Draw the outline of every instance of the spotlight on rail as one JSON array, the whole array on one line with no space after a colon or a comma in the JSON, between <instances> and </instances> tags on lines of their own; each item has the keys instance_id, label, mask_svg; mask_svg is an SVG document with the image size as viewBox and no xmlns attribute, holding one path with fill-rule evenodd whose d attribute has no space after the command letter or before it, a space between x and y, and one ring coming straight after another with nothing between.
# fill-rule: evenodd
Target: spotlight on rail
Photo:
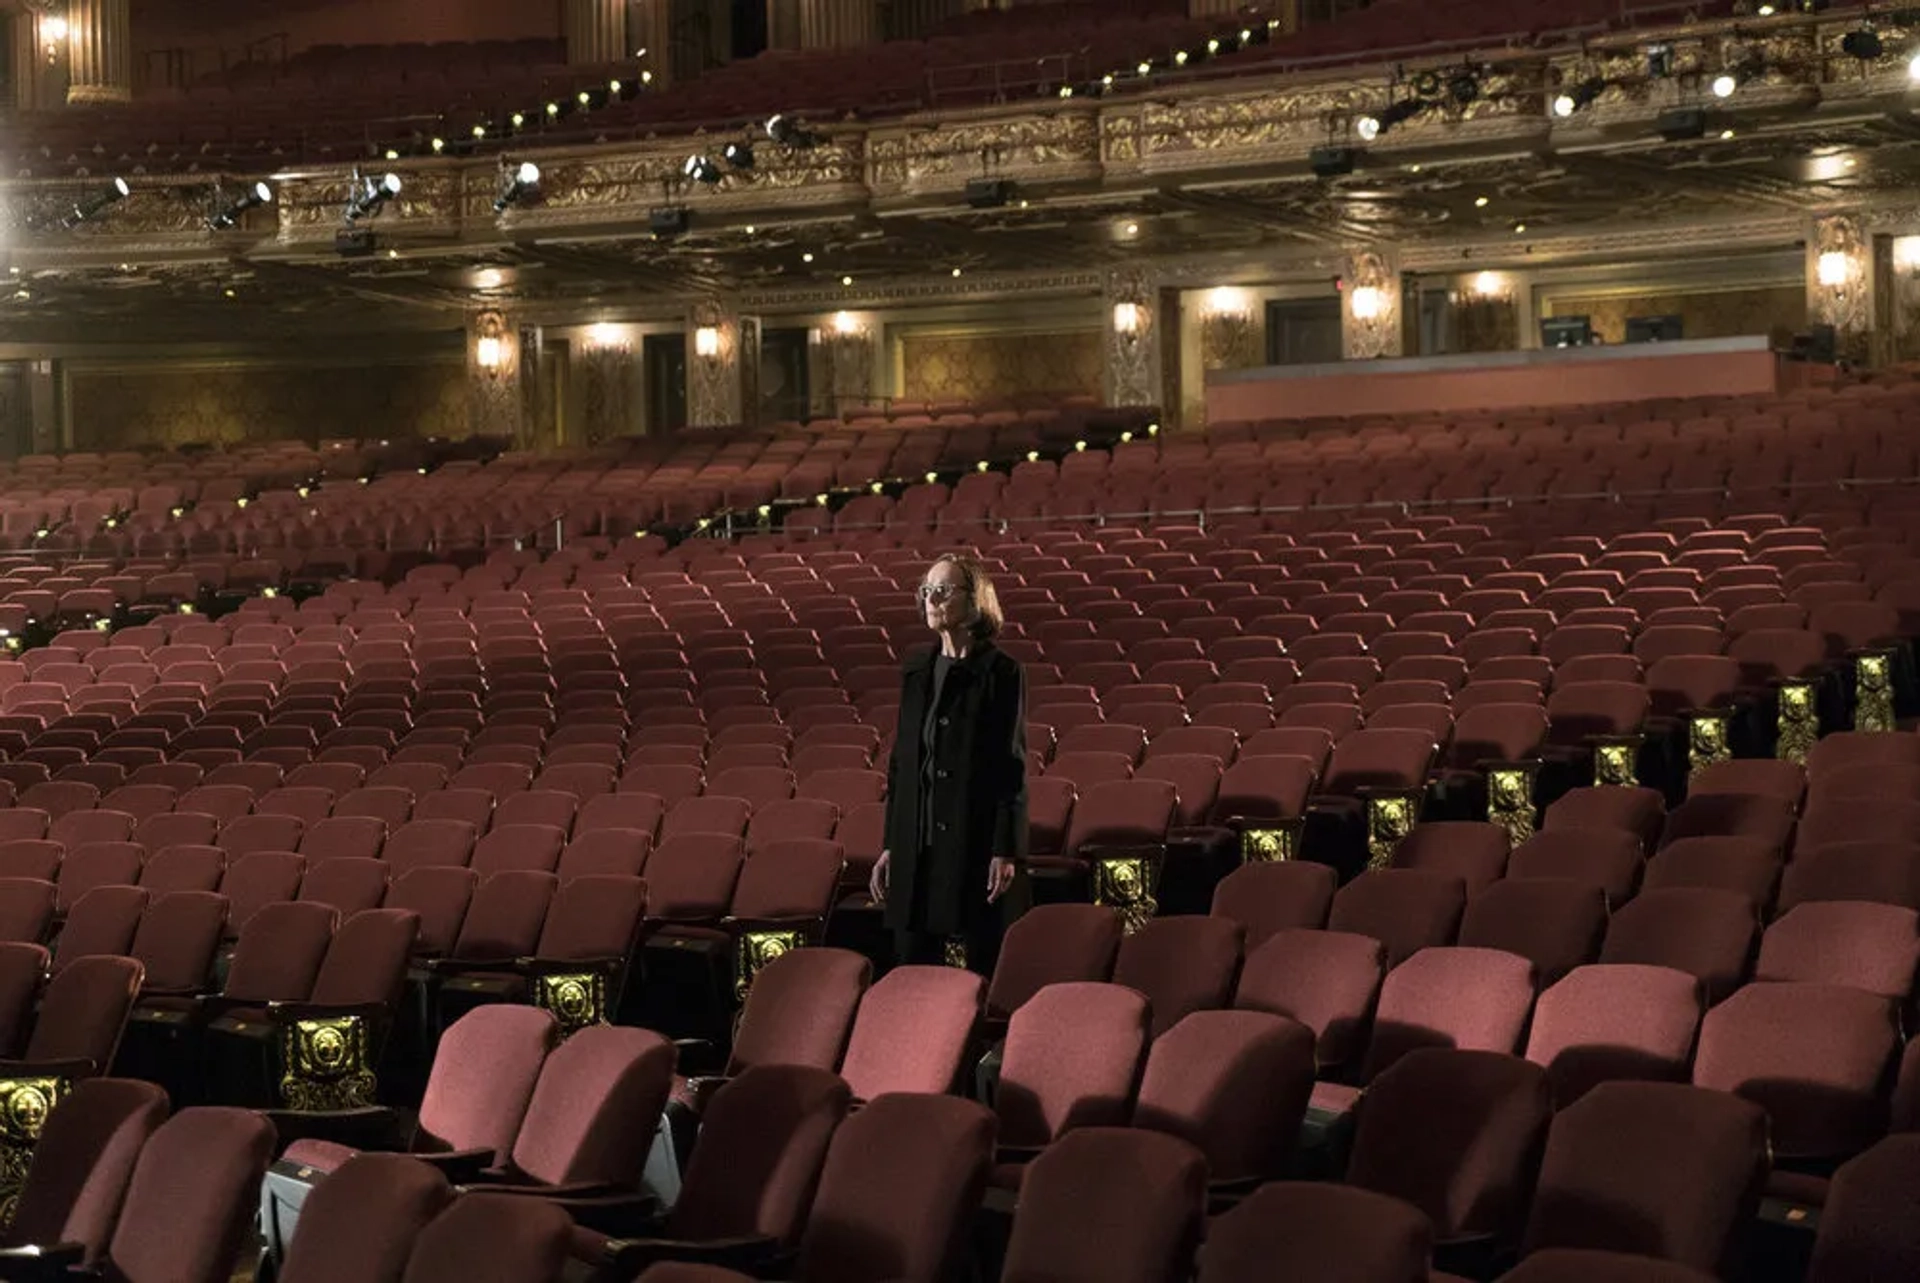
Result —
<instances>
[{"instance_id":1,"label":"spotlight on rail","mask_svg":"<svg viewBox=\"0 0 1920 1283\"><path fill-rule=\"evenodd\" d=\"M1364 115L1355 120L1355 131L1362 140L1370 142L1401 124L1413 119L1425 111L1428 104L1419 98L1405 98L1392 103L1378 113Z\"/></svg>"},{"instance_id":2,"label":"spotlight on rail","mask_svg":"<svg viewBox=\"0 0 1920 1283\"><path fill-rule=\"evenodd\" d=\"M800 122L789 115L777 114L768 119L765 126L768 137L780 146L804 150L815 146L820 140Z\"/></svg>"},{"instance_id":3,"label":"spotlight on rail","mask_svg":"<svg viewBox=\"0 0 1920 1283\"><path fill-rule=\"evenodd\" d=\"M696 154L688 158L683 166L683 174L689 180L710 186L720 183L723 175L720 168L708 155Z\"/></svg>"},{"instance_id":4,"label":"spotlight on rail","mask_svg":"<svg viewBox=\"0 0 1920 1283\"><path fill-rule=\"evenodd\" d=\"M1604 91L1606 83L1601 77L1591 77L1577 83L1553 99L1553 112L1557 117L1568 118L1594 103Z\"/></svg>"},{"instance_id":5,"label":"spotlight on rail","mask_svg":"<svg viewBox=\"0 0 1920 1283\"><path fill-rule=\"evenodd\" d=\"M541 177L541 172L537 164L527 161L521 163L508 174L502 188L493 205L495 214L503 213L511 206L531 201L538 196Z\"/></svg>"},{"instance_id":6,"label":"spotlight on rail","mask_svg":"<svg viewBox=\"0 0 1920 1283\"><path fill-rule=\"evenodd\" d=\"M402 181L397 174L388 173L376 179L356 173L345 213L346 220L350 223L376 214L402 190Z\"/></svg>"},{"instance_id":7,"label":"spotlight on rail","mask_svg":"<svg viewBox=\"0 0 1920 1283\"><path fill-rule=\"evenodd\" d=\"M131 187L124 178L115 177L106 188L86 200L76 203L70 212L60 220L60 227L64 230L70 230L98 216L131 194Z\"/></svg>"},{"instance_id":8,"label":"spotlight on rail","mask_svg":"<svg viewBox=\"0 0 1920 1283\"><path fill-rule=\"evenodd\" d=\"M1884 43L1875 29L1870 24L1847 32L1842 38L1841 45L1843 52L1859 61L1870 62L1880 58L1884 51Z\"/></svg>"},{"instance_id":9,"label":"spotlight on rail","mask_svg":"<svg viewBox=\"0 0 1920 1283\"><path fill-rule=\"evenodd\" d=\"M724 158L731 167L738 170L751 170L755 162L754 152L750 144L740 141L727 143L722 153Z\"/></svg>"},{"instance_id":10,"label":"spotlight on rail","mask_svg":"<svg viewBox=\"0 0 1920 1283\"><path fill-rule=\"evenodd\" d=\"M270 185L264 181L255 181L238 197L210 216L208 220L208 229L217 231L233 229L248 210L270 204L273 198L273 191Z\"/></svg>"}]
</instances>

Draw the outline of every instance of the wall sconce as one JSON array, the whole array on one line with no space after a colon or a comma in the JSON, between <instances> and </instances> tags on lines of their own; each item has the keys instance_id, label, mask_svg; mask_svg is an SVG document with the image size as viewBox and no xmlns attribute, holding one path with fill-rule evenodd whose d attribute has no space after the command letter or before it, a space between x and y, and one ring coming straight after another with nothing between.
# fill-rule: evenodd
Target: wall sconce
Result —
<instances>
[{"instance_id":1,"label":"wall sconce","mask_svg":"<svg viewBox=\"0 0 1920 1283\"><path fill-rule=\"evenodd\" d=\"M475 349L475 360L480 367L489 372L497 372L503 366L505 357L503 340L497 336L487 335L477 339Z\"/></svg>"},{"instance_id":2,"label":"wall sconce","mask_svg":"<svg viewBox=\"0 0 1920 1283\"><path fill-rule=\"evenodd\" d=\"M627 348L628 344L625 329L618 324L603 322L590 325L586 332L584 345L588 351L610 351Z\"/></svg>"},{"instance_id":3,"label":"wall sconce","mask_svg":"<svg viewBox=\"0 0 1920 1283\"><path fill-rule=\"evenodd\" d=\"M1371 321L1379 318L1383 313L1386 301L1382 290L1372 286L1361 286L1353 289L1350 298L1350 307L1352 315L1358 320Z\"/></svg>"},{"instance_id":4,"label":"wall sconce","mask_svg":"<svg viewBox=\"0 0 1920 1283\"><path fill-rule=\"evenodd\" d=\"M1816 279L1820 285L1830 288L1835 288L1845 285L1851 273L1851 263L1847 254L1839 250L1829 250L1819 254L1816 260Z\"/></svg>"},{"instance_id":5,"label":"wall sconce","mask_svg":"<svg viewBox=\"0 0 1920 1283\"><path fill-rule=\"evenodd\" d=\"M1507 280L1499 273L1491 271L1483 271L1475 275L1471 283L1471 291L1474 296L1481 298L1494 298L1504 295L1507 291Z\"/></svg>"},{"instance_id":6,"label":"wall sconce","mask_svg":"<svg viewBox=\"0 0 1920 1283\"><path fill-rule=\"evenodd\" d=\"M1892 243L1892 258L1894 267L1905 270L1920 268L1920 236L1904 236L1895 238Z\"/></svg>"},{"instance_id":7,"label":"wall sconce","mask_svg":"<svg viewBox=\"0 0 1920 1283\"><path fill-rule=\"evenodd\" d=\"M38 29L46 62L50 67L58 62L62 48L69 38L70 28L66 18L57 14L49 14L39 18Z\"/></svg>"},{"instance_id":8,"label":"wall sconce","mask_svg":"<svg viewBox=\"0 0 1920 1283\"><path fill-rule=\"evenodd\" d=\"M858 317L853 313L846 311L839 311L834 314L831 320L831 329L835 334L843 336L851 336L859 333L863 328Z\"/></svg>"},{"instance_id":9,"label":"wall sconce","mask_svg":"<svg viewBox=\"0 0 1920 1283\"><path fill-rule=\"evenodd\" d=\"M1251 296L1246 290L1234 287L1222 286L1208 291L1202 308L1207 315L1219 317L1228 316L1250 316L1252 312Z\"/></svg>"},{"instance_id":10,"label":"wall sconce","mask_svg":"<svg viewBox=\"0 0 1920 1283\"><path fill-rule=\"evenodd\" d=\"M1119 302L1113 306L1113 327L1116 333L1129 338L1137 337L1145 327L1146 319L1145 310L1140 304L1133 302Z\"/></svg>"},{"instance_id":11,"label":"wall sconce","mask_svg":"<svg viewBox=\"0 0 1920 1283\"><path fill-rule=\"evenodd\" d=\"M694 336L694 348L697 355L703 358L718 358L721 350L721 334L718 326L702 325L696 328Z\"/></svg>"}]
</instances>

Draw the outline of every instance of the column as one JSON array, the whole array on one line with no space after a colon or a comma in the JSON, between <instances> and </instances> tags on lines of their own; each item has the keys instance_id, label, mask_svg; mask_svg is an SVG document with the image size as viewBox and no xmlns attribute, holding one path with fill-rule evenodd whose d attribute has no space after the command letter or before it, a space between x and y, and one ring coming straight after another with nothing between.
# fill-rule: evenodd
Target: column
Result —
<instances>
[{"instance_id":1,"label":"column","mask_svg":"<svg viewBox=\"0 0 1920 1283\"><path fill-rule=\"evenodd\" d=\"M803 48L812 49L857 47L875 43L880 35L876 0L800 0L800 41Z\"/></svg>"},{"instance_id":2,"label":"column","mask_svg":"<svg viewBox=\"0 0 1920 1283\"><path fill-rule=\"evenodd\" d=\"M809 356L809 381L811 413L818 417L843 417L872 403L875 375L879 362L877 325L869 315L841 310L810 331Z\"/></svg>"},{"instance_id":3,"label":"column","mask_svg":"<svg viewBox=\"0 0 1920 1283\"><path fill-rule=\"evenodd\" d=\"M802 47L801 26L801 8L805 0L766 0L767 18L768 48L780 50L796 50Z\"/></svg>"},{"instance_id":4,"label":"column","mask_svg":"<svg viewBox=\"0 0 1920 1283\"><path fill-rule=\"evenodd\" d=\"M484 310L470 314L467 323L467 381L469 424L472 435L506 438L519 447L528 444L531 428L526 411L521 338L511 316L498 310Z\"/></svg>"},{"instance_id":5,"label":"column","mask_svg":"<svg viewBox=\"0 0 1920 1283\"><path fill-rule=\"evenodd\" d=\"M759 318L741 316L730 303L715 298L697 302L689 317L687 373L688 426L707 427L752 423L758 415Z\"/></svg>"},{"instance_id":6,"label":"column","mask_svg":"<svg viewBox=\"0 0 1920 1283\"><path fill-rule=\"evenodd\" d=\"M131 100L132 55L129 10L130 0L69 0L67 11L70 69L67 97L69 103L123 103Z\"/></svg>"},{"instance_id":7,"label":"column","mask_svg":"<svg viewBox=\"0 0 1920 1283\"><path fill-rule=\"evenodd\" d=\"M1114 406L1160 406L1163 372L1162 331L1165 327L1159 293L1145 273L1130 269L1109 274L1103 293L1103 312L1106 329L1104 387L1107 404Z\"/></svg>"},{"instance_id":8,"label":"column","mask_svg":"<svg viewBox=\"0 0 1920 1283\"><path fill-rule=\"evenodd\" d=\"M1342 301L1342 359L1359 360L1399 356L1404 352L1402 324L1402 291L1396 253L1368 250L1350 255L1343 278Z\"/></svg>"},{"instance_id":9,"label":"column","mask_svg":"<svg viewBox=\"0 0 1920 1283\"><path fill-rule=\"evenodd\" d=\"M1806 242L1807 309L1809 324L1833 326L1837 358L1856 364L1867 364L1875 354L1875 257L1861 218L1852 212L1814 218Z\"/></svg>"},{"instance_id":10,"label":"column","mask_svg":"<svg viewBox=\"0 0 1920 1283\"><path fill-rule=\"evenodd\" d=\"M634 51L627 43L627 0L565 0L563 15L567 59L571 65L601 65L624 61L631 57Z\"/></svg>"}]
</instances>

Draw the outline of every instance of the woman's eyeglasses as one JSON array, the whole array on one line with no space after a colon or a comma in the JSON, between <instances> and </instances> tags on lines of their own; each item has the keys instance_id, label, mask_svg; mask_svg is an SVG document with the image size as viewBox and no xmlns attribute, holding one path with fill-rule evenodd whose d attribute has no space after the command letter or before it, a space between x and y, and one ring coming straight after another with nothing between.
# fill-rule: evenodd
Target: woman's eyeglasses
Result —
<instances>
[{"instance_id":1,"label":"woman's eyeglasses","mask_svg":"<svg viewBox=\"0 0 1920 1283\"><path fill-rule=\"evenodd\" d=\"M917 589L920 601L942 603L958 595L962 595L967 591L964 585L953 584L923 584Z\"/></svg>"}]
</instances>

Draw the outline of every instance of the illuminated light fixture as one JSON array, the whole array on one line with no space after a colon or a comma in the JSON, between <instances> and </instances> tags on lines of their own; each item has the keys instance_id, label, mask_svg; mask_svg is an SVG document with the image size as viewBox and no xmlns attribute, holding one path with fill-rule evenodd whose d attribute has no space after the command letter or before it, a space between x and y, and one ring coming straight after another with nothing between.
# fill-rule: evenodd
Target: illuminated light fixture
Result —
<instances>
[{"instance_id":1,"label":"illuminated light fixture","mask_svg":"<svg viewBox=\"0 0 1920 1283\"><path fill-rule=\"evenodd\" d=\"M274 599L278 597L279 593L277 588L269 586L261 588L261 597L267 599Z\"/></svg>"},{"instance_id":2,"label":"illuminated light fixture","mask_svg":"<svg viewBox=\"0 0 1920 1283\"><path fill-rule=\"evenodd\" d=\"M1908 76L1911 81L1920 82L1920 53L1916 53L1908 62Z\"/></svg>"},{"instance_id":3,"label":"illuminated light fixture","mask_svg":"<svg viewBox=\"0 0 1920 1283\"><path fill-rule=\"evenodd\" d=\"M1462 69L1449 78L1447 85L1448 95L1455 105L1463 107L1475 102L1481 96L1481 85L1478 75L1470 69Z\"/></svg>"},{"instance_id":4,"label":"illuminated light fixture","mask_svg":"<svg viewBox=\"0 0 1920 1283\"><path fill-rule=\"evenodd\" d=\"M178 519L184 516L185 508L179 505L176 505L169 509L171 518Z\"/></svg>"},{"instance_id":5,"label":"illuminated light fixture","mask_svg":"<svg viewBox=\"0 0 1920 1283\"><path fill-rule=\"evenodd\" d=\"M1764 65L1757 55L1749 51L1736 55L1721 73L1714 77L1710 86L1713 96L1722 99L1729 98L1746 84L1758 78L1764 71Z\"/></svg>"},{"instance_id":6,"label":"illuminated light fixture","mask_svg":"<svg viewBox=\"0 0 1920 1283\"><path fill-rule=\"evenodd\" d=\"M525 161L512 170L493 206L495 214L502 213L511 206L531 201L538 196L541 179L541 170L535 162Z\"/></svg>"},{"instance_id":7,"label":"illuminated light fixture","mask_svg":"<svg viewBox=\"0 0 1920 1283\"><path fill-rule=\"evenodd\" d=\"M471 136L476 140L483 140L487 135L488 129L485 123L476 123L471 129Z\"/></svg>"},{"instance_id":8,"label":"illuminated light fixture","mask_svg":"<svg viewBox=\"0 0 1920 1283\"><path fill-rule=\"evenodd\" d=\"M937 482L938 478L937 472L929 471L924 476L924 480L926 484L933 484Z\"/></svg>"},{"instance_id":9,"label":"illuminated light fixture","mask_svg":"<svg viewBox=\"0 0 1920 1283\"><path fill-rule=\"evenodd\" d=\"M349 223L374 215L402 191L402 181L397 174L388 173L378 179L355 175L354 187L349 196L345 217Z\"/></svg>"},{"instance_id":10,"label":"illuminated light fixture","mask_svg":"<svg viewBox=\"0 0 1920 1283\"><path fill-rule=\"evenodd\" d=\"M210 230L227 230L237 226L240 219L248 210L270 204L273 198L273 191L270 185L264 181L256 181L239 197L211 216L207 224Z\"/></svg>"},{"instance_id":11,"label":"illuminated light fixture","mask_svg":"<svg viewBox=\"0 0 1920 1283\"><path fill-rule=\"evenodd\" d=\"M682 168L683 174L688 180L710 186L718 184L723 176L720 167L708 156L696 154L688 158Z\"/></svg>"},{"instance_id":12,"label":"illuminated light fixture","mask_svg":"<svg viewBox=\"0 0 1920 1283\"><path fill-rule=\"evenodd\" d=\"M1157 437L1160 430L1160 424L1157 422L1152 422L1147 425L1146 431L1149 437Z\"/></svg>"},{"instance_id":13,"label":"illuminated light fixture","mask_svg":"<svg viewBox=\"0 0 1920 1283\"><path fill-rule=\"evenodd\" d=\"M505 362L505 344L499 336L485 335L477 339L475 345L475 361L483 370L498 371Z\"/></svg>"},{"instance_id":14,"label":"illuminated light fixture","mask_svg":"<svg viewBox=\"0 0 1920 1283\"><path fill-rule=\"evenodd\" d=\"M841 277L841 283L843 287L851 287L854 283L853 278L849 275Z\"/></svg>"},{"instance_id":15,"label":"illuminated light fixture","mask_svg":"<svg viewBox=\"0 0 1920 1283\"><path fill-rule=\"evenodd\" d=\"M431 139L429 145L432 152L437 155L444 152L447 145L444 138L436 136Z\"/></svg>"},{"instance_id":16,"label":"illuminated light fixture","mask_svg":"<svg viewBox=\"0 0 1920 1283\"><path fill-rule=\"evenodd\" d=\"M1026 457L1028 462L1038 462L1040 457L1039 453L1036 449L1028 452Z\"/></svg>"},{"instance_id":17,"label":"illuminated light fixture","mask_svg":"<svg viewBox=\"0 0 1920 1283\"><path fill-rule=\"evenodd\" d=\"M1778 11L1776 5L1770 2L1763 2L1756 9L1756 15L1762 17L1771 17L1776 15Z\"/></svg>"},{"instance_id":18,"label":"illuminated light fixture","mask_svg":"<svg viewBox=\"0 0 1920 1283\"><path fill-rule=\"evenodd\" d=\"M871 483L869 489L872 494L878 495L884 493L884 482L876 481Z\"/></svg>"},{"instance_id":19,"label":"illuminated light fixture","mask_svg":"<svg viewBox=\"0 0 1920 1283\"><path fill-rule=\"evenodd\" d=\"M1119 334L1130 337L1138 335L1145 327L1146 319L1144 307L1136 302L1125 301L1114 304L1112 315L1112 323L1114 331Z\"/></svg>"},{"instance_id":20,"label":"illuminated light fixture","mask_svg":"<svg viewBox=\"0 0 1920 1283\"><path fill-rule=\"evenodd\" d=\"M989 471L990 466L987 461L983 460L976 463L976 472L983 473Z\"/></svg>"},{"instance_id":21,"label":"illuminated light fixture","mask_svg":"<svg viewBox=\"0 0 1920 1283\"><path fill-rule=\"evenodd\" d=\"M1380 112L1361 116L1355 122L1356 133L1365 141L1371 142L1377 137L1418 116L1427 109L1428 103L1417 98L1407 98L1391 103Z\"/></svg>"},{"instance_id":22,"label":"illuminated light fixture","mask_svg":"<svg viewBox=\"0 0 1920 1283\"><path fill-rule=\"evenodd\" d=\"M738 170L749 170L753 168L755 159L751 145L744 142L730 142L723 150L723 157L730 166Z\"/></svg>"},{"instance_id":23,"label":"illuminated light fixture","mask_svg":"<svg viewBox=\"0 0 1920 1283\"><path fill-rule=\"evenodd\" d=\"M524 128L528 120L527 113L516 111L509 118L510 127L516 131Z\"/></svg>"},{"instance_id":24,"label":"illuminated light fixture","mask_svg":"<svg viewBox=\"0 0 1920 1283\"><path fill-rule=\"evenodd\" d=\"M1122 444L1131 443L1133 439L1133 433L1129 430L1121 432L1119 439Z\"/></svg>"},{"instance_id":25,"label":"illuminated light fixture","mask_svg":"<svg viewBox=\"0 0 1920 1283\"><path fill-rule=\"evenodd\" d=\"M43 540L47 538L51 532L47 527L42 527L35 530L34 537L37 540Z\"/></svg>"},{"instance_id":26,"label":"illuminated light fixture","mask_svg":"<svg viewBox=\"0 0 1920 1283\"><path fill-rule=\"evenodd\" d=\"M1589 106L1599 98L1606 88L1606 81L1599 77L1590 77L1577 83L1568 91L1557 96L1553 102L1554 114L1562 118L1570 117Z\"/></svg>"},{"instance_id":27,"label":"illuminated light fixture","mask_svg":"<svg viewBox=\"0 0 1920 1283\"><path fill-rule=\"evenodd\" d=\"M1484 195L1475 197L1474 206L1477 208L1486 208L1490 202L1490 198Z\"/></svg>"},{"instance_id":28,"label":"illuminated light fixture","mask_svg":"<svg viewBox=\"0 0 1920 1283\"><path fill-rule=\"evenodd\" d=\"M761 518L764 519L770 516L772 510L770 505L762 504L756 510L756 515Z\"/></svg>"},{"instance_id":29,"label":"illuminated light fixture","mask_svg":"<svg viewBox=\"0 0 1920 1283\"><path fill-rule=\"evenodd\" d=\"M102 617L94 620L92 626L95 631L104 632L109 632L112 628L112 622L110 618Z\"/></svg>"},{"instance_id":30,"label":"illuminated light fixture","mask_svg":"<svg viewBox=\"0 0 1920 1283\"><path fill-rule=\"evenodd\" d=\"M703 530L708 529L711 525L711 518L701 517L696 522L696 529Z\"/></svg>"},{"instance_id":31,"label":"illuminated light fixture","mask_svg":"<svg viewBox=\"0 0 1920 1283\"><path fill-rule=\"evenodd\" d=\"M809 264L815 261L815 255L810 251L805 251L802 255L802 262Z\"/></svg>"},{"instance_id":32,"label":"illuminated light fixture","mask_svg":"<svg viewBox=\"0 0 1920 1283\"><path fill-rule=\"evenodd\" d=\"M311 488L305 484L296 488L296 493L299 498L304 499L308 498L311 492Z\"/></svg>"},{"instance_id":33,"label":"illuminated light fixture","mask_svg":"<svg viewBox=\"0 0 1920 1283\"><path fill-rule=\"evenodd\" d=\"M1087 442L1084 440L1077 440L1074 444L1074 451L1077 453L1085 452L1087 448Z\"/></svg>"},{"instance_id":34,"label":"illuminated light fixture","mask_svg":"<svg viewBox=\"0 0 1920 1283\"><path fill-rule=\"evenodd\" d=\"M1190 60L1190 56L1188 52L1184 50L1174 52L1173 61L1174 66L1184 68Z\"/></svg>"},{"instance_id":35,"label":"illuminated light fixture","mask_svg":"<svg viewBox=\"0 0 1920 1283\"><path fill-rule=\"evenodd\" d=\"M1516 234L1522 234L1527 230L1527 226L1524 221L1516 221L1512 227L1512 231Z\"/></svg>"},{"instance_id":36,"label":"illuminated light fixture","mask_svg":"<svg viewBox=\"0 0 1920 1283\"><path fill-rule=\"evenodd\" d=\"M177 607L177 613L184 615L190 615L196 613L194 605L189 602L180 602Z\"/></svg>"},{"instance_id":37,"label":"illuminated light fixture","mask_svg":"<svg viewBox=\"0 0 1920 1283\"><path fill-rule=\"evenodd\" d=\"M954 278L958 278L962 276L962 269L959 267L954 267L951 271L950 275Z\"/></svg>"},{"instance_id":38,"label":"illuminated light fixture","mask_svg":"<svg viewBox=\"0 0 1920 1283\"><path fill-rule=\"evenodd\" d=\"M1374 320L1383 314L1385 307L1385 297L1383 291L1374 286L1362 286L1354 289L1350 297L1350 310L1355 318L1363 321Z\"/></svg>"},{"instance_id":39,"label":"illuminated light fixture","mask_svg":"<svg viewBox=\"0 0 1920 1283\"><path fill-rule=\"evenodd\" d=\"M839 311L834 314L831 321L834 332L841 335L853 335L859 333L861 327L857 315L847 311Z\"/></svg>"},{"instance_id":40,"label":"illuminated light fixture","mask_svg":"<svg viewBox=\"0 0 1920 1283\"><path fill-rule=\"evenodd\" d=\"M1843 52L1859 61L1870 62L1880 58L1884 52L1884 43L1874 28L1868 25L1847 32L1842 38L1841 47Z\"/></svg>"},{"instance_id":41,"label":"illuminated light fixture","mask_svg":"<svg viewBox=\"0 0 1920 1283\"><path fill-rule=\"evenodd\" d=\"M124 178L115 177L105 189L84 201L75 204L71 211L59 221L62 230L70 230L98 216L131 194L131 187Z\"/></svg>"},{"instance_id":42,"label":"illuminated light fixture","mask_svg":"<svg viewBox=\"0 0 1920 1283\"><path fill-rule=\"evenodd\" d=\"M818 144L819 138L794 117L784 114L775 114L766 121L765 130L769 138L778 145L801 150L812 148Z\"/></svg>"},{"instance_id":43,"label":"illuminated light fixture","mask_svg":"<svg viewBox=\"0 0 1920 1283\"><path fill-rule=\"evenodd\" d=\"M716 358L720 355L721 335L719 328L712 325L703 325L696 328L694 338L695 351L698 356L705 358Z\"/></svg>"},{"instance_id":44,"label":"illuminated light fixture","mask_svg":"<svg viewBox=\"0 0 1920 1283\"><path fill-rule=\"evenodd\" d=\"M1816 278L1819 284L1828 288L1836 288L1845 285L1851 273L1851 263L1847 254L1836 249L1820 253L1816 259Z\"/></svg>"},{"instance_id":45,"label":"illuminated light fixture","mask_svg":"<svg viewBox=\"0 0 1920 1283\"><path fill-rule=\"evenodd\" d=\"M400 158L400 154L398 150L390 147L383 152L383 158L389 161L395 161Z\"/></svg>"}]
</instances>

